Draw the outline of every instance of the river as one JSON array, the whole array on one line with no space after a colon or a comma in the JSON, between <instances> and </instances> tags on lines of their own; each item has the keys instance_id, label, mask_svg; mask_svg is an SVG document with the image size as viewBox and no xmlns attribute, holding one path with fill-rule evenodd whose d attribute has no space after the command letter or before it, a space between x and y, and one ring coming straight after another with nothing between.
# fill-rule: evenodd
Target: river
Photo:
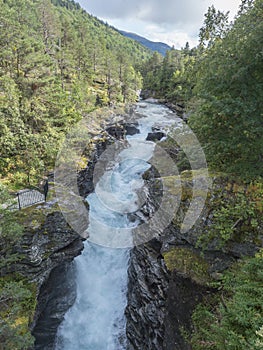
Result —
<instances>
[{"instance_id":1,"label":"river","mask_svg":"<svg viewBox=\"0 0 263 350\"><path fill-rule=\"evenodd\" d=\"M152 131L152 127L159 126L171 125L173 117L171 112L166 107L150 102L138 102L136 111L143 116L138 120L140 133L131 136L127 136L128 146L119 153L115 163L106 171L96 185L95 192L90 194L86 199L89 204L89 238L85 243L84 253L75 259L76 270L77 297L73 306L68 310L63 321L58 330L56 345L56 350L126 350L125 319L125 309L127 302L126 298L128 281L127 272L129 264L129 258L133 240L132 233L133 228L140 223L136 221L131 222L127 213L136 211L139 202L138 193L145 185L142 176L150 166L149 161L153 154L155 146L154 142L146 141L148 133Z\"/></svg>"}]
</instances>

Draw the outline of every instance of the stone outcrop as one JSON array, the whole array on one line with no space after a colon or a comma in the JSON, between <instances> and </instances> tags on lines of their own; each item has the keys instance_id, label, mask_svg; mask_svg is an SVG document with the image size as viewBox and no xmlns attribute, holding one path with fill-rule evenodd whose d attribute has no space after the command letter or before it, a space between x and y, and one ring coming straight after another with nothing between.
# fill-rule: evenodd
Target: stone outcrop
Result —
<instances>
[{"instance_id":1,"label":"stone outcrop","mask_svg":"<svg viewBox=\"0 0 263 350\"><path fill-rule=\"evenodd\" d=\"M233 240L222 249L218 248L216 239L210 244L205 251L196 248L198 237L210 227L214 209L213 204L216 194L226 190L228 179L217 177L212 178L213 186L208 196L204 210L198 222L191 230L184 234L180 232L180 227L191 200L193 182L187 171L181 176L182 184L182 197L179 208L175 217L168 227L151 241L143 245L133 248L128 274L129 278L128 303L126 310L127 326L128 350L190 350L191 346L187 341L183 331L187 334L192 332L191 316L197 306L203 299L218 291L208 286L208 282L215 280L220 280L222 272L228 268L236 261L245 256L253 256L259 248L257 241L249 241L245 242ZM150 217L159 205L162 192L162 187L158 178L158 172L152 168L145 173L144 178L148 185L148 197L147 202L141 210L140 217Z\"/></svg>"},{"instance_id":2,"label":"stone outcrop","mask_svg":"<svg viewBox=\"0 0 263 350\"><path fill-rule=\"evenodd\" d=\"M16 251L24 257L14 266L16 272L19 272L30 280L42 285L46 281L52 270L62 263L71 262L75 256L79 255L83 248L83 243L81 237L74 232L67 224L62 214L58 211L54 211L46 216L43 223L38 228L31 227L27 227L22 239L16 246ZM35 208L30 208L31 213ZM40 208L34 210L41 210Z\"/></svg>"},{"instance_id":3,"label":"stone outcrop","mask_svg":"<svg viewBox=\"0 0 263 350\"><path fill-rule=\"evenodd\" d=\"M36 340L34 348L36 350L48 350L54 349L55 340L58 328L63 319L65 314L74 303L76 298L75 271L74 264L72 263L63 262L53 269L50 274L49 277L41 287L38 299L37 317L35 323L32 333Z\"/></svg>"},{"instance_id":4,"label":"stone outcrop","mask_svg":"<svg viewBox=\"0 0 263 350\"><path fill-rule=\"evenodd\" d=\"M106 131L109 135L113 136L114 138L118 140L122 138L124 138L125 135L134 135L140 132L138 128L138 123L136 122L127 122L123 120L122 120L117 123L111 124L107 126Z\"/></svg>"},{"instance_id":5,"label":"stone outcrop","mask_svg":"<svg viewBox=\"0 0 263 350\"><path fill-rule=\"evenodd\" d=\"M53 349L57 328L63 319L64 315L69 308L75 301L75 288L73 274L74 267L72 263L73 259L80 254L83 248L83 242L80 236L75 233L68 225L54 203L51 210L49 202L35 207L24 209L21 214L35 219L27 222L26 231L21 240L16 244L15 251L23 257L10 269L14 272L18 272L28 280L35 283L37 288L37 305L34 318L30 328L36 340L35 345L35 349L40 349L44 350ZM38 222L38 226L34 228L34 220Z\"/></svg>"},{"instance_id":6,"label":"stone outcrop","mask_svg":"<svg viewBox=\"0 0 263 350\"><path fill-rule=\"evenodd\" d=\"M156 132L149 133L146 139L148 141L160 141L165 135L165 133L161 131L154 131Z\"/></svg>"},{"instance_id":7,"label":"stone outcrop","mask_svg":"<svg viewBox=\"0 0 263 350\"><path fill-rule=\"evenodd\" d=\"M160 253L161 244L156 240L152 240L151 242L134 248L131 253L131 260L128 275L129 279L128 290L128 305L126 309L127 325L126 331L128 339L128 343L127 350L146 349L159 350L163 348L164 322L166 311L166 305L168 282L168 276L167 271Z\"/></svg>"},{"instance_id":8,"label":"stone outcrop","mask_svg":"<svg viewBox=\"0 0 263 350\"><path fill-rule=\"evenodd\" d=\"M82 197L85 197L89 194L94 191L94 186L93 175L95 166L98 160L106 149L109 146L113 144L117 141L121 141L120 146L122 142L125 148L125 142L123 141L126 135L133 135L140 132L137 128L138 124L135 120L127 121L131 115L131 119L135 119L135 114L132 108L127 115L122 116L118 117L121 118L114 122L109 122L104 130L106 134L102 135L98 135L94 143L94 148L92 152L89 156L89 161L86 168L80 171L77 179L79 192Z\"/></svg>"}]
</instances>

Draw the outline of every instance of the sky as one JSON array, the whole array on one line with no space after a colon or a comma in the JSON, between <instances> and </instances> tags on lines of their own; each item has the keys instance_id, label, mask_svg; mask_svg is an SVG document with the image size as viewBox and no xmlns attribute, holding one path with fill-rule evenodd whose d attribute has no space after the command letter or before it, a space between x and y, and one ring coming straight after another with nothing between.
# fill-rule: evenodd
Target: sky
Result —
<instances>
[{"instance_id":1,"label":"sky","mask_svg":"<svg viewBox=\"0 0 263 350\"><path fill-rule=\"evenodd\" d=\"M99 18L118 29L138 34L145 37L150 40L164 42L179 49L188 41L191 47L195 46L198 41L198 33L203 23L204 16L209 6L214 5L216 9L226 12L230 10L230 19L232 19L237 12L241 0L76 0L87 12Z\"/></svg>"}]
</instances>

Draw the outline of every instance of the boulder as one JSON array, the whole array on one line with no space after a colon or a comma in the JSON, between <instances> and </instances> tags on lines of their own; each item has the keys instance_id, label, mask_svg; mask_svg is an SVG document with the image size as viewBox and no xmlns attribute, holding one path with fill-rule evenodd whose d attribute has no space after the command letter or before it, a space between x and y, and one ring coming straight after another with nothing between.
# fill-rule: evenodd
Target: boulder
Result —
<instances>
[{"instance_id":1,"label":"boulder","mask_svg":"<svg viewBox=\"0 0 263 350\"><path fill-rule=\"evenodd\" d=\"M148 141L159 141L164 137L167 135L163 132L161 131L156 131L154 132L148 133L148 135L146 139Z\"/></svg>"}]
</instances>

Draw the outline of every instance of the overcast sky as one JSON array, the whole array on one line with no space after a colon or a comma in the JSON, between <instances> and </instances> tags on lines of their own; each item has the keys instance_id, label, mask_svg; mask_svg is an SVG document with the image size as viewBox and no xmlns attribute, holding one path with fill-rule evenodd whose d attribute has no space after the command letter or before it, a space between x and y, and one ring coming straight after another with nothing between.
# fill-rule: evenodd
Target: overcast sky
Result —
<instances>
[{"instance_id":1,"label":"overcast sky","mask_svg":"<svg viewBox=\"0 0 263 350\"><path fill-rule=\"evenodd\" d=\"M197 40L199 29L202 25L205 14L209 6L214 5L218 10L225 11L230 10L230 15L232 19L237 12L241 0L75 0L88 12L112 25L118 29L133 32L143 36L153 41L161 41L177 48L185 47L186 40L189 42L191 47L197 44Z\"/></svg>"}]
</instances>

